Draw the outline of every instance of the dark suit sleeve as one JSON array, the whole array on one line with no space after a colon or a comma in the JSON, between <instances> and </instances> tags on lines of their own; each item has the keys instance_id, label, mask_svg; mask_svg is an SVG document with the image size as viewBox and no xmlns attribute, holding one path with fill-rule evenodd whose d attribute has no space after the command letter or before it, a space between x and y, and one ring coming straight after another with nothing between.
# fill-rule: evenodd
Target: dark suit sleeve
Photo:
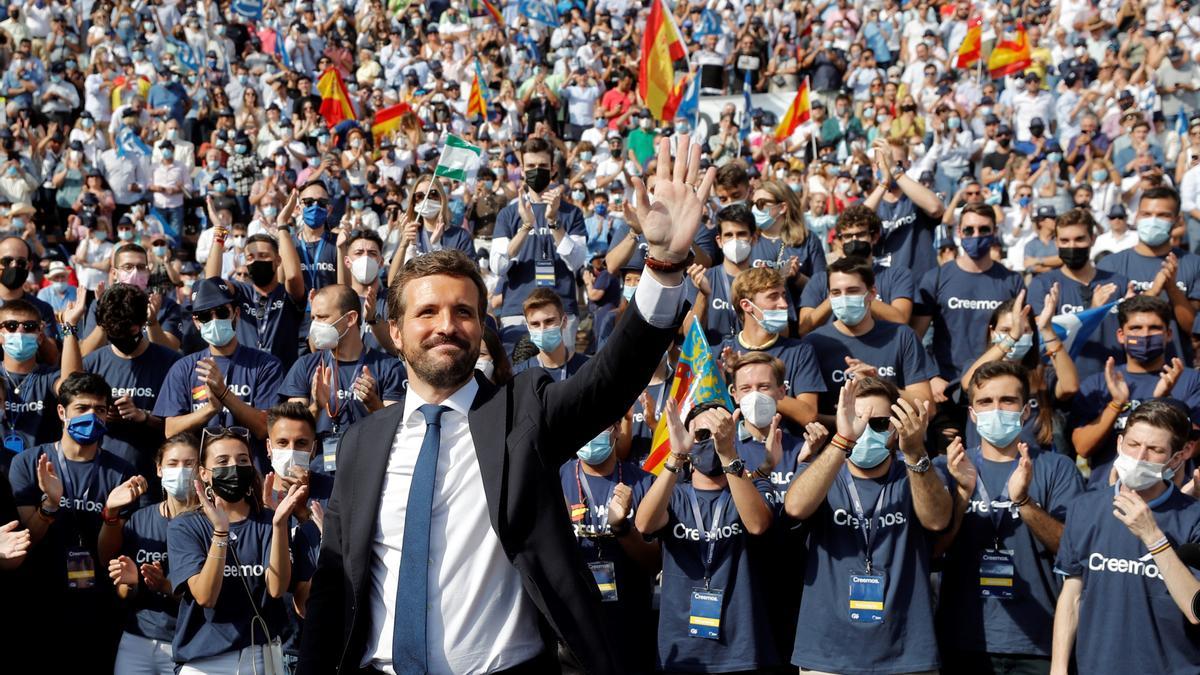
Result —
<instances>
[{"instance_id":1,"label":"dark suit sleeve","mask_svg":"<svg viewBox=\"0 0 1200 675\"><path fill-rule=\"evenodd\" d=\"M640 315L635 303L630 303L603 348L575 375L561 382L551 382L545 377L539 384L538 394L543 406L543 422L549 436L539 447L542 451L554 454L546 460L556 466L576 455L576 451L604 429L622 417L645 387L678 329L687 308L683 307L670 328L655 328Z\"/></svg>"},{"instance_id":2,"label":"dark suit sleeve","mask_svg":"<svg viewBox=\"0 0 1200 675\"><path fill-rule=\"evenodd\" d=\"M342 540L342 504L346 502L341 492L352 487L353 481L335 481L332 495L325 510L318 563L312 578L311 592L306 605L305 618L302 625L300 653L296 675L313 675L334 673L338 670L340 658L348 637L347 610L349 600L346 596L349 583L343 567ZM353 426L343 439L353 434Z\"/></svg>"}]
</instances>

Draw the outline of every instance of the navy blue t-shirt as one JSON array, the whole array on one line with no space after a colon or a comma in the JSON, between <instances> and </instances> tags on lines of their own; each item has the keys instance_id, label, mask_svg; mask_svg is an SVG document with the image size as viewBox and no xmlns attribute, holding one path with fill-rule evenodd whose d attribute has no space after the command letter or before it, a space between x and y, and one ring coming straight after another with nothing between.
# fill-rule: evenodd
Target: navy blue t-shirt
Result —
<instances>
[{"instance_id":1,"label":"navy blue t-shirt","mask_svg":"<svg viewBox=\"0 0 1200 675\"><path fill-rule=\"evenodd\" d=\"M885 266L909 269L914 279L919 279L937 264L934 246L933 232L940 223L939 219L933 218L917 207L905 194L897 202L891 203L885 199L880 201L876 211L882 221L882 238L879 246L880 252L876 261Z\"/></svg>"},{"instance_id":2,"label":"navy blue t-shirt","mask_svg":"<svg viewBox=\"0 0 1200 675\"><path fill-rule=\"evenodd\" d=\"M248 405L261 410L270 409L277 401L277 394L283 375L278 359L265 352L239 345L231 357L213 355L207 350L184 356L177 360L167 373L153 411L155 415L165 418L190 414L208 403L208 389L199 381L195 368L200 359L212 356L223 375L230 392ZM206 426L210 427L236 425L234 417L227 407L218 414L213 416Z\"/></svg>"},{"instance_id":3,"label":"navy blue t-shirt","mask_svg":"<svg viewBox=\"0 0 1200 675\"><path fill-rule=\"evenodd\" d=\"M1159 373L1130 373L1126 363L1115 367L1124 377L1130 392L1129 408L1118 416L1113 428L1099 448L1095 449L1088 458L1089 466L1095 467L1114 458L1116 451L1116 436L1123 432L1129 413L1144 401L1151 398L1160 378ZM1097 418L1111 399L1103 371L1082 380L1078 392L1071 400L1071 427L1076 428L1087 425ZM1175 383L1170 396L1184 403L1189 408L1191 420L1200 420L1200 373L1191 368L1186 368Z\"/></svg>"},{"instance_id":4,"label":"navy blue t-shirt","mask_svg":"<svg viewBox=\"0 0 1200 675\"><path fill-rule=\"evenodd\" d=\"M435 244L429 240L429 232L423 227L419 227L417 239L414 248L414 254L419 255L438 250L459 250L467 254L472 260L476 259L476 251L473 239L465 229L456 225L450 225L444 229L442 236L439 242Z\"/></svg>"},{"instance_id":5,"label":"navy blue t-shirt","mask_svg":"<svg viewBox=\"0 0 1200 675\"><path fill-rule=\"evenodd\" d=\"M943 379L953 382L983 353L989 343L988 322L995 308L1004 302L1015 297L1024 286L1021 275L1008 270L998 263L992 265L986 272L973 273L963 270L954 260L926 273L919 284L913 315L932 317L931 327L934 331L932 349L936 370Z\"/></svg>"},{"instance_id":6,"label":"navy blue t-shirt","mask_svg":"<svg viewBox=\"0 0 1200 675\"><path fill-rule=\"evenodd\" d=\"M875 262L874 267L876 292L882 301L889 304L898 299L914 299L914 283L909 269L901 267L884 267ZM798 305L803 308L815 308L828 298L828 276L825 271L813 276L805 287Z\"/></svg>"},{"instance_id":7,"label":"navy blue t-shirt","mask_svg":"<svg viewBox=\"0 0 1200 675\"><path fill-rule=\"evenodd\" d=\"M526 238L516 256L511 257L506 276L507 288L499 315L504 317L523 315L523 302L536 286L535 271L539 257L552 261L555 273L554 288L564 303L565 313L569 315L577 315L579 311L576 296L575 273L558 254L553 232L545 225L545 213L548 205L535 203L532 207L536 226ZM578 207L565 202L560 205L556 226L564 229L564 234L586 240L587 232L582 213ZM513 200L497 214L493 237L513 239L521 225L517 201Z\"/></svg>"},{"instance_id":8,"label":"navy blue t-shirt","mask_svg":"<svg viewBox=\"0 0 1200 675\"><path fill-rule=\"evenodd\" d=\"M797 246L786 245L782 239L771 239L760 233L751 250L750 257L752 267L768 267L776 270L786 278L790 258L796 257L798 262L798 272L806 277L810 278L823 274L826 268L826 261L824 249L818 238L810 232L803 242ZM800 287L788 284L790 310L798 305L800 298Z\"/></svg>"},{"instance_id":9,"label":"navy blue t-shirt","mask_svg":"<svg viewBox=\"0 0 1200 675\"><path fill-rule=\"evenodd\" d=\"M1074 654L1079 673L1194 673L1200 663L1200 626L1191 625L1172 599L1158 569L1143 543L1112 514L1113 491L1109 488L1087 491L1074 501L1068 513L1055 564L1056 571L1070 577L1082 577L1083 589L1079 605ZM1148 503L1158 526L1173 545L1200 541L1200 503L1171 486L1168 493Z\"/></svg>"},{"instance_id":10,"label":"navy blue t-shirt","mask_svg":"<svg viewBox=\"0 0 1200 675\"><path fill-rule=\"evenodd\" d=\"M1049 656L1056 599L1061 585L1053 570L1054 553L1043 545L1023 523L1018 509L1012 508L1006 484L1018 461L1000 462L983 459L977 446L969 453L989 498L985 501L978 483L959 530L943 564L941 596L950 601L940 603L937 616L939 637L957 650L994 653ZM1065 521L1069 505L1083 490L1082 479L1072 460L1058 453L1032 450L1033 476L1028 492L1030 499L1059 522ZM984 550L993 550L998 539L1000 550L1011 551L1014 567L1013 599L980 596L980 559ZM940 470L946 471L946 457L941 456L933 460Z\"/></svg>"},{"instance_id":11,"label":"navy blue t-shirt","mask_svg":"<svg viewBox=\"0 0 1200 675\"><path fill-rule=\"evenodd\" d=\"M676 484L671 495L666 526L657 533L647 533L661 538L663 545L662 586L658 632L658 667L664 671L713 673L752 670L775 665L778 659L771 637L766 610L766 598L771 581L754 574L748 543L751 536L744 528L729 490L696 490L689 484ZM705 588L706 567L704 562L710 544L713 548L712 563L709 568L710 588L724 590L718 640L688 636L692 590ZM753 481L764 500L770 501L775 489L763 478ZM691 501L693 495L704 523L697 524ZM712 527L719 517L719 528Z\"/></svg>"},{"instance_id":12,"label":"navy blue t-shirt","mask_svg":"<svg viewBox=\"0 0 1200 675\"><path fill-rule=\"evenodd\" d=\"M550 376L553 381L562 381L578 372L588 362L588 357L578 353L574 353L568 359L564 366L557 368L549 368L541 366L537 356L513 365L512 369L514 376L520 373L533 368L542 368Z\"/></svg>"},{"instance_id":13,"label":"navy blue t-shirt","mask_svg":"<svg viewBox=\"0 0 1200 675\"><path fill-rule=\"evenodd\" d=\"M176 630L173 641L174 661L183 663L249 647L251 642L251 621L257 608L272 635L279 635L284 625L284 609L282 599L272 598L267 590L266 571L269 567L273 511L263 509L239 522L230 523L229 549L226 553L223 580L214 608L206 608L198 604L191 594L187 581L202 571L211 545L213 526L200 510L181 515L172 520L168 529L168 554L172 564L169 578L176 594L181 596ZM260 629L255 629L255 642L262 645L266 640ZM243 584L243 579L249 587L249 594Z\"/></svg>"},{"instance_id":14,"label":"navy blue t-shirt","mask_svg":"<svg viewBox=\"0 0 1200 675\"><path fill-rule=\"evenodd\" d=\"M1124 296L1129 281L1123 275L1099 269L1090 283L1085 285L1067 277L1060 268L1037 275L1028 286L1027 301L1035 317L1039 315L1044 306L1045 297L1054 283L1059 283L1060 293L1057 315L1074 314L1091 308L1093 293L1098 287L1108 284L1115 284L1117 288L1110 300L1118 300ZM1118 327L1117 311L1115 306L1083 345L1082 350L1073 359L1080 380L1098 372L1102 372L1107 358L1112 355L1119 362L1125 358L1124 349L1117 341L1115 334Z\"/></svg>"},{"instance_id":15,"label":"navy blue t-shirt","mask_svg":"<svg viewBox=\"0 0 1200 675\"><path fill-rule=\"evenodd\" d=\"M5 391L3 429L5 433L13 431L20 435L26 449L61 438L61 423L57 414L57 397L54 391L54 384L60 374L60 370L52 366L38 364L29 374L9 373L0 365L0 375L3 375ZM0 450L6 456L2 466L6 467L13 454L7 450Z\"/></svg>"},{"instance_id":16,"label":"navy blue t-shirt","mask_svg":"<svg viewBox=\"0 0 1200 675\"><path fill-rule=\"evenodd\" d=\"M915 513L909 476L899 456L894 456L886 475L879 479L851 478L848 468L842 468L819 509L806 521L811 533L792 663L807 669L853 674L878 672L883 663L888 673L904 673L936 670L939 664L930 582L930 560L935 534L923 529ZM853 622L850 618L849 589L851 575L864 572L864 539L857 523L847 483L853 479L865 515L870 521L874 533L871 550L873 569L885 575L884 620L878 623ZM939 470L939 477L948 484L949 478ZM809 465L801 465L797 473L802 473Z\"/></svg>"},{"instance_id":17,"label":"navy blue t-shirt","mask_svg":"<svg viewBox=\"0 0 1200 675\"><path fill-rule=\"evenodd\" d=\"M1145 256L1132 248L1106 255L1097 265L1099 269L1119 274L1132 281L1139 292L1144 292L1151 287L1167 256ZM1179 248L1174 248L1169 252L1174 254L1178 261L1176 284L1189 300L1200 300L1200 257ZM1175 354L1180 354L1185 363L1191 363L1192 351L1190 340L1182 339L1191 328L1187 326L1181 327L1175 325L1172 344ZM1167 299L1165 291L1159 297Z\"/></svg>"},{"instance_id":18,"label":"navy blue t-shirt","mask_svg":"<svg viewBox=\"0 0 1200 675\"><path fill-rule=\"evenodd\" d=\"M169 295L163 295L157 317L160 325L164 332L182 340L182 331L183 311L175 298ZM78 327L77 337L81 342L86 339L97 326L97 318L96 314L98 303L92 301Z\"/></svg>"},{"instance_id":19,"label":"navy blue t-shirt","mask_svg":"<svg viewBox=\"0 0 1200 675\"><path fill-rule=\"evenodd\" d=\"M317 435L322 438L332 432L335 420L340 432L350 425L367 416L369 412L362 403L354 398L354 382L366 369L377 382L379 397L385 402L402 401L407 387L407 377L405 369L400 360L387 354L372 350L364 350L361 360L349 361L338 361L336 375L336 386L331 386L331 396L336 396L336 401L318 401ZM304 355L289 370L278 390L278 398L282 401L292 398L302 398L307 401L311 395L311 383L318 364L330 365L330 352L322 350ZM331 420L328 410L331 406L336 413L335 419Z\"/></svg>"},{"instance_id":20,"label":"navy blue t-shirt","mask_svg":"<svg viewBox=\"0 0 1200 675\"><path fill-rule=\"evenodd\" d=\"M708 305L703 324L705 335L710 345L717 345L727 338L735 335L740 328L735 307L731 304L733 277L729 275L721 265L706 269L705 274L711 287L712 295L707 298ZM694 304L698 295L698 290L689 277L684 281L688 301Z\"/></svg>"},{"instance_id":21,"label":"navy blue t-shirt","mask_svg":"<svg viewBox=\"0 0 1200 675\"><path fill-rule=\"evenodd\" d=\"M842 334L833 323L826 323L804 337L804 341L816 355L825 388L819 399L818 409L822 413L831 414L835 411L839 392L844 384L850 377L845 358L851 357L875 367L880 378L893 382L900 389L919 382L927 381L937 374L914 330L905 325L875 319L873 329L859 337Z\"/></svg>"},{"instance_id":22,"label":"navy blue t-shirt","mask_svg":"<svg viewBox=\"0 0 1200 675\"><path fill-rule=\"evenodd\" d=\"M770 482L774 490L768 498L777 510L781 512L785 494L796 473L798 456L804 440L796 437L784 430L780 430L781 437L782 456L779 462L771 471ZM767 453L764 441L754 439L744 427L742 422L738 424L738 435L735 444L737 454L746 464L747 471L754 471L766 461Z\"/></svg>"},{"instance_id":23,"label":"navy blue t-shirt","mask_svg":"<svg viewBox=\"0 0 1200 675\"><path fill-rule=\"evenodd\" d=\"M360 296L360 314L364 317L359 321L362 331L362 337L365 345L372 349L382 352L386 351L374 333L371 326L366 323L371 317L366 317L362 308L365 307L366 300L365 296ZM377 298L374 319L378 322L382 322L385 329L387 320L386 305L387 287L380 285L377 289Z\"/></svg>"},{"instance_id":24,"label":"navy blue t-shirt","mask_svg":"<svg viewBox=\"0 0 1200 675\"><path fill-rule=\"evenodd\" d=\"M322 288L336 283L336 273L337 257L336 236L326 230L319 239L312 242L303 241L298 234L293 235L293 242L296 247L300 262L301 271L307 291Z\"/></svg>"},{"instance_id":25,"label":"navy blue t-shirt","mask_svg":"<svg viewBox=\"0 0 1200 675\"><path fill-rule=\"evenodd\" d=\"M139 409L153 410L162 391L162 385L170 368L180 357L179 352L151 342L143 353L131 359L123 358L114 353L110 346L101 347L83 358L83 371L100 375L111 386L113 401L128 395ZM107 450L119 455L134 465L142 476L153 477L155 453L163 440L163 433L153 431L143 424L122 421L118 418L108 423L104 444Z\"/></svg>"},{"instance_id":26,"label":"navy blue t-shirt","mask_svg":"<svg viewBox=\"0 0 1200 675\"><path fill-rule=\"evenodd\" d=\"M128 556L140 570L141 565L159 563L165 575L169 575L168 553L167 544L169 520L160 512L162 504L153 504L137 510L123 526L123 536L121 554ZM138 636L161 641L171 641L174 636L179 603L175 598L152 591L142 584L131 601L133 612L127 619L125 631Z\"/></svg>"},{"instance_id":27,"label":"navy blue t-shirt","mask_svg":"<svg viewBox=\"0 0 1200 675\"><path fill-rule=\"evenodd\" d=\"M796 338L780 337L774 343L760 350L752 350L743 345L739 338L727 339L720 347L721 352L727 346L732 348L736 354L744 354L750 351L761 351L781 360L784 365L785 380L784 384L786 395L794 397L806 393L825 393L826 386L819 369L817 358L811 346Z\"/></svg>"},{"instance_id":28,"label":"navy blue t-shirt","mask_svg":"<svg viewBox=\"0 0 1200 675\"><path fill-rule=\"evenodd\" d=\"M304 322L305 308L303 304L297 304L282 284L278 284L270 293L264 296L250 283L233 280L227 280L239 310L239 315L235 327L239 343L270 353L279 359L282 368L286 370L295 363L300 349L300 329Z\"/></svg>"}]
</instances>

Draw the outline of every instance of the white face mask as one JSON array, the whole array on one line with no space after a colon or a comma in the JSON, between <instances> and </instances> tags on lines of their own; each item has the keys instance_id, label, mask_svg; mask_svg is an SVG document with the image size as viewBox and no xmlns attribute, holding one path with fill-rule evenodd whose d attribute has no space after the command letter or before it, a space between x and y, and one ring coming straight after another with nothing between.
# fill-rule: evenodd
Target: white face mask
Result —
<instances>
[{"instance_id":1,"label":"white face mask","mask_svg":"<svg viewBox=\"0 0 1200 675\"><path fill-rule=\"evenodd\" d=\"M1118 451L1118 456L1114 463L1119 478L1122 484L1136 491L1146 489L1161 481L1168 479L1173 472L1168 471L1165 464L1144 461L1135 459Z\"/></svg>"},{"instance_id":2,"label":"white face mask","mask_svg":"<svg viewBox=\"0 0 1200 675\"><path fill-rule=\"evenodd\" d=\"M355 281L361 284L369 284L378 280L379 276L380 263L371 256L363 255L352 262L350 266L350 272Z\"/></svg>"},{"instance_id":3,"label":"white face mask","mask_svg":"<svg viewBox=\"0 0 1200 675\"><path fill-rule=\"evenodd\" d=\"M294 466L299 466L307 468L311 459L311 453L279 448L271 448L271 465L273 470L277 476L286 476L290 475L290 468Z\"/></svg>"},{"instance_id":4,"label":"white face mask","mask_svg":"<svg viewBox=\"0 0 1200 675\"><path fill-rule=\"evenodd\" d=\"M175 467L162 467L162 485L167 494L180 501L187 501L195 491L193 479L194 473L192 468L188 467L175 466Z\"/></svg>"},{"instance_id":5,"label":"white face mask","mask_svg":"<svg viewBox=\"0 0 1200 675\"><path fill-rule=\"evenodd\" d=\"M777 411L777 403L775 399L760 391L753 391L744 395L739 403L739 407L746 422L755 427L760 429L769 427Z\"/></svg>"},{"instance_id":6,"label":"white face mask","mask_svg":"<svg viewBox=\"0 0 1200 675\"><path fill-rule=\"evenodd\" d=\"M722 245L722 251L725 256L736 264L740 264L749 256L751 249L751 243L747 240L734 239L726 242Z\"/></svg>"},{"instance_id":7,"label":"white face mask","mask_svg":"<svg viewBox=\"0 0 1200 675\"><path fill-rule=\"evenodd\" d=\"M344 333L339 333L335 324L347 315L341 315L336 321L329 323L313 320L310 326L310 339L315 350L331 350L337 347L339 341Z\"/></svg>"},{"instance_id":8,"label":"white face mask","mask_svg":"<svg viewBox=\"0 0 1200 675\"><path fill-rule=\"evenodd\" d=\"M416 213L422 217L427 219L431 219L440 215L442 206L440 200L424 200L419 203L415 209Z\"/></svg>"},{"instance_id":9,"label":"white face mask","mask_svg":"<svg viewBox=\"0 0 1200 675\"><path fill-rule=\"evenodd\" d=\"M492 360L480 358L475 365L475 369L480 371L489 381L492 377L494 372L494 363Z\"/></svg>"}]
</instances>

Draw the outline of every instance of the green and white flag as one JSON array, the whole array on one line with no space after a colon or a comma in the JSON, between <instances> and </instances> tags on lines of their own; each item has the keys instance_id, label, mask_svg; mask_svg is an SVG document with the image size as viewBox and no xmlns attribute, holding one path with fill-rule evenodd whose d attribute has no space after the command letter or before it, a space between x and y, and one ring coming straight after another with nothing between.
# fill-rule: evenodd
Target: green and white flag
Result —
<instances>
[{"instance_id":1,"label":"green and white flag","mask_svg":"<svg viewBox=\"0 0 1200 675\"><path fill-rule=\"evenodd\" d=\"M405 12L412 3L413 0L389 0L388 5L389 10L394 17Z\"/></svg>"},{"instance_id":2,"label":"green and white flag","mask_svg":"<svg viewBox=\"0 0 1200 675\"><path fill-rule=\"evenodd\" d=\"M457 181L465 181L469 174L477 168L481 155L481 148L470 144L455 135L447 135L440 158L434 172L435 176L442 177Z\"/></svg>"}]
</instances>

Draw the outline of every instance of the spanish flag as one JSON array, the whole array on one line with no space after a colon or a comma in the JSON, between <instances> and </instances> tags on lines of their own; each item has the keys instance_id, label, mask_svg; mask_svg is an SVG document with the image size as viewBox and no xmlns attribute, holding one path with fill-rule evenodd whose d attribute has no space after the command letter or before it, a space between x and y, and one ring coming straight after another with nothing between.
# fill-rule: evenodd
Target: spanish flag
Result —
<instances>
[{"instance_id":1,"label":"spanish flag","mask_svg":"<svg viewBox=\"0 0 1200 675\"><path fill-rule=\"evenodd\" d=\"M135 94L146 100L152 83L145 76L137 75L132 78L120 75L113 80L111 96L112 108L115 109L130 102Z\"/></svg>"},{"instance_id":2,"label":"spanish flag","mask_svg":"<svg viewBox=\"0 0 1200 675\"><path fill-rule=\"evenodd\" d=\"M811 111L808 82L807 77L801 84L792 103L780 122L775 133L776 140L781 141L787 138L803 123L809 120Z\"/></svg>"},{"instance_id":3,"label":"spanish flag","mask_svg":"<svg viewBox=\"0 0 1200 675\"><path fill-rule=\"evenodd\" d=\"M483 87L480 67L478 61L475 62L475 70L469 94L467 106L467 116L470 117L476 113L484 119L487 115L487 102Z\"/></svg>"},{"instance_id":4,"label":"spanish flag","mask_svg":"<svg viewBox=\"0 0 1200 675\"><path fill-rule=\"evenodd\" d=\"M321 75L317 83L317 93L321 96L322 100L319 111L326 121L327 125L331 128L346 120L357 120L348 91L340 74L334 67L329 66Z\"/></svg>"},{"instance_id":5,"label":"spanish flag","mask_svg":"<svg viewBox=\"0 0 1200 675\"><path fill-rule=\"evenodd\" d=\"M699 321L693 317L693 323L689 328L682 346L680 359L670 389L670 403L679 405L680 419L685 418L690 410L700 404L714 402L723 404L731 412L734 407L723 378L714 358ZM643 467L647 471L658 474L670 453L669 435L665 413L659 419L652 438L651 451Z\"/></svg>"},{"instance_id":6,"label":"spanish flag","mask_svg":"<svg viewBox=\"0 0 1200 675\"><path fill-rule=\"evenodd\" d=\"M675 62L687 60L687 50L674 19L662 0L652 0L641 47L641 56L638 80L638 92L655 119L662 121L672 121L685 93L684 73L675 73Z\"/></svg>"},{"instance_id":7,"label":"spanish flag","mask_svg":"<svg viewBox=\"0 0 1200 675\"><path fill-rule=\"evenodd\" d=\"M404 115L412 110L408 103L402 102L380 110L375 114L371 129L377 148L380 140L392 134L399 129L401 121Z\"/></svg>"},{"instance_id":8,"label":"spanish flag","mask_svg":"<svg viewBox=\"0 0 1200 675\"><path fill-rule=\"evenodd\" d=\"M1022 72L1032 64L1031 51L1024 24L1018 24L1015 40L999 40L995 46L988 60L988 68L992 78L999 78L1012 74Z\"/></svg>"},{"instance_id":9,"label":"spanish flag","mask_svg":"<svg viewBox=\"0 0 1200 675\"><path fill-rule=\"evenodd\" d=\"M980 60L982 56L982 15L977 15L969 21L966 35L957 53L956 67L964 69L968 68Z\"/></svg>"}]
</instances>

